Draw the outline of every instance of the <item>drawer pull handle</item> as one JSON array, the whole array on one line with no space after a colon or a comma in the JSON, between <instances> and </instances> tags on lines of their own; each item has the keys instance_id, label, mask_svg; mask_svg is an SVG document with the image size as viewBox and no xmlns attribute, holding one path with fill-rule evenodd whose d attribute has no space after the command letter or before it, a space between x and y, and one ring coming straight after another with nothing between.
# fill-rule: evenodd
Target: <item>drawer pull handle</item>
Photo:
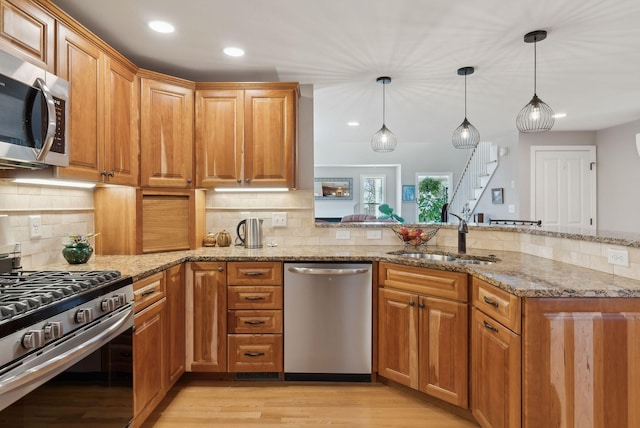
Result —
<instances>
[{"instance_id":1,"label":"drawer pull handle","mask_svg":"<svg viewBox=\"0 0 640 428\"><path fill-rule=\"evenodd\" d=\"M493 300L488 298L489 297L484 296L483 298L484 302L488 304L489 305L496 307L494 308L499 308L499 303Z\"/></svg>"},{"instance_id":2,"label":"drawer pull handle","mask_svg":"<svg viewBox=\"0 0 640 428\"><path fill-rule=\"evenodd\" d=\"M152 289L144 291L141 293L141 297L145 297L149 295L153 294L157 291L155 290L157 289L153 288Z\"/></svg>"},{"instance_id":3,"label":"drawer pull handle","mask_svg":"<svg viewBox=\"0 0 640 428\"><path fill-rule=\"evenodd\" d=\"M497 333L499 332L498 328L495 327L490 324L486 321L484 321L484 327L492 331Z\"/></svg>"},{"instance_id":4,"label":"drawer pull handle","mask_svg":"<svg viewBox=\"0 0 640 428\"><path fill-rule=\"evenodd\" d=\"M244 355L250 357L260 357L265 355L265 353L261 352L245 352Z\"/></svg>"},{"instance_id":5,"label":"drawer pull handle","mask_svg":"<svg viewBox=\"0 0 640 428\"><path fill-rule=\"evenodd\" d=\"M262 276L265 274L262 272L246 272L242 274L245 276L254 277L258 276Z\"/></svg>"},{"instance_id":6,"label":"drawer pull handle","mask_svg":"<svg viewBox=\"0 0 640 428\"><path fill-rule=\"evenodd\" d=\"M245 324L250 325L260 325L265 324L265 321L255 320L250 320L248 321L244 321Z\"/></svg>"},{"instance_id":7,"label":"drawer pull handle","mask_svg":"<svg viewBox=\"0 0 640 428\"><path fill-rule=\"evenodd\" d=\"M253 301L265 300L265 297L259 296L247 296L243 298L246 300Z\"/></svg>"}]
</instances>

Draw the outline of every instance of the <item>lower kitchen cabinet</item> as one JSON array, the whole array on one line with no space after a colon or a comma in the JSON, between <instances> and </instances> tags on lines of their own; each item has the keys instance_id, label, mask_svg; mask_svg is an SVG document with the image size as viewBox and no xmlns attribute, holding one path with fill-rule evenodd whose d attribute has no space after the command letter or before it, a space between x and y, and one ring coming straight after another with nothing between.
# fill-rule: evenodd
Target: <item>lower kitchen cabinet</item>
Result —
<instances>
[{"instance_id":1,"label":"lower kitchen cabinet","mask_svg":"<svg viewBox=\"0 0 640 428\"><path fill-rule=\"evenodd\" d=\"M134 427L139 427L161 401L165 394L164 375L164 346L163 342L165 317L166 299L164 297L136 314L134 323L135 329L133 338L134 406Z\"/></svg>"},{"instance_id":2,"label":"lower kitchen cabinet","mask_svg":"<svg viewBox=\"0 0 640 428\"><path fill-rule=\"evenodd\" d=\"M190 356L187 370L194 372L227 372L227 298L226 263L222 262L191 262L187 271L190 276L188 290L189 297L187 304L190 331L187 335Z\"/></svg>"},{"instance_id":3,"label":"lower kitchen cabinet","mask_svg":"<svg viewBox=\"0 0 640 428\"><path fill-rule=\"evenodd\" d=\"M186 354L185 343L185 304L186 306L184 279L184 266L180 264L170 268L165 271L165 286L167 303L166 314L167 321L165 326L166 352L166 389L169 389L181 376L185 371Z\"/></svg>"},{"instance_id":4,"label":"lower kitchen cabinet","mask_svg":"<svg viewBox=\"0 0 640 428\"><path fill-rule=\"evenodd\" d=\"M509 294L483 281L473 278L473 286L471 336L471 374L472 394L471 406L473 415L483 428L517 428L521 426L521 347L520 326L521 318L519 298ZM537 426L557 426L543 423Z\"/></svg>"},{"instance_id":5,"label":"lower kitchen cabinet","mask_svg":"<svg viewBox=\"0 0 640 428\"><path fill-rule=\"evenodd\" d=\"M468 408L468 328L467 279L465 274L381 263L379 271L378 314L378 371L379 375L464 408ZM461 296L459 301L437 297L433 295Z\"/></svg>"}]
</instances>

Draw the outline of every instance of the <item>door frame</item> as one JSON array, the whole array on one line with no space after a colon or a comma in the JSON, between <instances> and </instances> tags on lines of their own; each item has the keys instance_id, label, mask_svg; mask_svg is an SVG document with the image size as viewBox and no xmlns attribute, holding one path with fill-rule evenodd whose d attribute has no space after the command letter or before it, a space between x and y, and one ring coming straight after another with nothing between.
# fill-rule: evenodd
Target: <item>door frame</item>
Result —
<instances>
[{"instance_id":1,"label":"door frame","mask_svg":"<svg viewBox=\"0 0 640 428\"><path fill-rule=\"evenodd\" d=\"M561 146L539 145L535 145L530 147L531 171L530 181L531 185L530 192L530 214L532 219L535 218L536 206L536 156L538 151L556 151L560 152L573 151L585 151L589 152L590 158L590 167L593 172L590 176L591 194L591 204L590 204L592 224L586 227L595 230L597 227L597 178L596 145L579 145Z\"/></svg>"}]
</instances>

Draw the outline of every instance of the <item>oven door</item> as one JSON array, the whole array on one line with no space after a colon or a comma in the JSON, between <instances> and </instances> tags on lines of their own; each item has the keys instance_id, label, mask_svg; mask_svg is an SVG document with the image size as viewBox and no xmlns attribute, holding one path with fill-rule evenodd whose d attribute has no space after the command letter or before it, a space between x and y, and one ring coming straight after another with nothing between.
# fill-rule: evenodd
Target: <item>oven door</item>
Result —
<instances>
[{"instance_id":1,"label":"oven door","mask_svg":"<svg viewBox=\"0 0 640 428\"><path fill-rule=\"evenodd\" d=\"M129 305L94 322L82 330L49 345L35 355L29 355L14 367L0 374L0 409L0 426L4 428L31 428L47 426L82 427L97 426L107 428L116 427L120 428L130 426L133 416L132 336L133 324L133 308Z\"/></svg>"}]
</instances>

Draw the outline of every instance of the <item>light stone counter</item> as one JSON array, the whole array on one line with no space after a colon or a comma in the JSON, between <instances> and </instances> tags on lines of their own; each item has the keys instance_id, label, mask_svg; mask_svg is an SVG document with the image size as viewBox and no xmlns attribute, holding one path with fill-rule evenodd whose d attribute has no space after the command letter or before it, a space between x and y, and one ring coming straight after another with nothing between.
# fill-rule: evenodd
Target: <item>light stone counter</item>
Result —
<instances>
[{"instance_id":1,"label":"light stone counter","mask_svg":"<svg viewBox=\"0 0 640 428\"><path fill-rule=\"evenodd\" d=\"M269 247L261 249L247 250L242 247L212 248L201 248L197 250L128 256L93 256L86 265L53 264L43 268L53 270L118 270L136 280L168 268L179 263L191 261L335 261L340 262L363 261L383 261L413 266L420 266L451 271L465 272L484 280L520 297L640 297L640 281L517 252L474 250L469 251L467 255L487 256L494 255L502 261L488 265L471 265L452 262L442 262L408 258L387 253L402 250L402 246L341 246L337 247L323 246ZM428 251L455 254L456 248L429 246Z\"/></svg>"}]
</instances>

